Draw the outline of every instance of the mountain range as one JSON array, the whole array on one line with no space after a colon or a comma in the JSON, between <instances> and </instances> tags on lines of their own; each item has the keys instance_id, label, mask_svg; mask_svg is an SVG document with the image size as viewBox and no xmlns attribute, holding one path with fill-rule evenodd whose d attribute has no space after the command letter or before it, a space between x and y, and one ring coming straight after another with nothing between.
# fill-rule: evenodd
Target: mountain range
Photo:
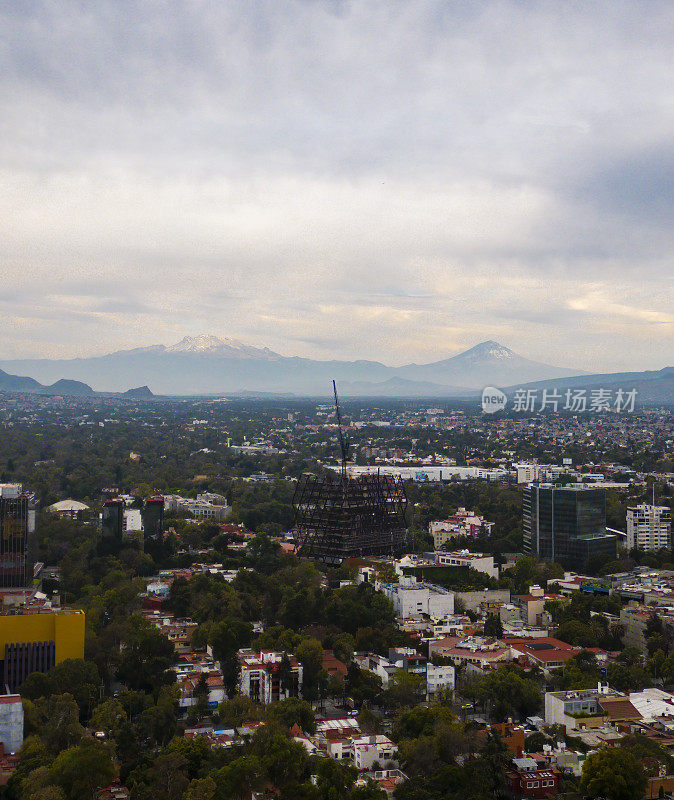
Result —
<instances>
[{"instance_id":1,"label":"mountain range","mask_svg":"<svg viewBox=\"0 0 674 800\"><path fill-rule=\"evenodd\" d=\"M195 337L186 337L174 345L159 345L120 351L97 357L61 360L44 359L1 361L0 367L14 373L29 374L37 380L48 383L65 378L88 383L99 391L125 391L130 386L148 385L156 395L183 395L232 393L245 391L323 395L329 393L332 379L336 379L343 395L448 396L472 394L489 383L497 386L578 375L578 370L560 368L532 361L493 341L486 341L456 356L431 363L391 367L375 361L321 361L297 357L285 357L266 348L257 348L232 339L202 335Z\"/></svg>"},{"instance_id":2,"label":"mountain range","mask_svg":"<svg viewBox=\"0 0 674 800\"><path fill-rule=\"evenodd\" d=\"M255 347L236 340L205 335L185 338L173 345L157 345L114 352L106 355L79 359L40 359L0 361L0 367L14 374L0 371L0 390L63 394L121 393L136 399L151 399L153 395L216 395L220 394L324 396L330 394L333 378L342 397L442 397L475 398L485 386L536 388L543 385L561 388L595 386L641 388L640 397L654 403L674 403L674 366L658 371L589 375L576 370L533 361L492 340L483 342L455 356L425 364L411 363L397 368L375 361L317 360L281 355L265 347ZM19 378L16 373L29 374L31 378Z\"/></svg>"}]
</instances>

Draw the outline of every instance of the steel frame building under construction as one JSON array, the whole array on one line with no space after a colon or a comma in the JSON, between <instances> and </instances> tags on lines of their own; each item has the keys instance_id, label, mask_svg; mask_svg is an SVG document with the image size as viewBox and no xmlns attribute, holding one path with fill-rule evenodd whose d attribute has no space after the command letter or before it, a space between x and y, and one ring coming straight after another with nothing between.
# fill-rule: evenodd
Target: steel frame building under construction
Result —
<instances>
[{"instance_id":1,"label":"steel frame building under construction","mask_svg":"<svg viewBox=\"0 0 674 800\"><path fill-rule=\"evenodd\" d=\"M404 484L400 478L369 473L352 479L347 476L346 467L348 447L342 429L337 393L333 382L342 458L341 476L327 475L323 477L306 474L299 479L293 500L295 515L295 534L298 541L300 555L332 563L341 563L344 559L365 556L389 555L403 552L407 541L407 532L405 516L407 500Z\"/></svg>"}]
</instances>

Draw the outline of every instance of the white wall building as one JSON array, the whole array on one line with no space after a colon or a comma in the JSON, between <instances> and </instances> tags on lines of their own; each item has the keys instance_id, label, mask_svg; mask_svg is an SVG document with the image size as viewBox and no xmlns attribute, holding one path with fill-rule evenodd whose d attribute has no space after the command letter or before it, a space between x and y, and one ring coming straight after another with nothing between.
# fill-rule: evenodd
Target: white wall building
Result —
<instances>
[{"instance_id":1,"label":"white wall building","mask_svg":"<svg viewBox=\"0 0 674 800\"><path fill-rule=\"evenodd\" d=\"M164 495L164 512L174 512L178 510L184 510L197 519L211 519L217 521L225 520L231 515L232 509L223 496L213 493L204 492L197 495L196 499L183 497L179 495Z\"/></svg>"},{"instance_id":2,"label":"white wall building","mask_svg":"<svg viewBox=\"0 0 674 800\"><path fill-rule=\"evenodd\" d=\"M671 513L669 507L643 504L633 507L627 507L627 537L626 544L628 551L636 547L642 550L654 550L671 547Z\"/></svg>"},{"instance_id":3,"label":"white wall building","mask_svg":"<svg viewBox=\"0 0 674 800\"><path fill-rule=\"evenodd\" d=\"M382 767L389 762L395 760L397 756L397 747L387 736L380 734L375 735L363 736L353 739L354 766L360 771L370 770L377 761Z\"/></svg>"},{"instance_id":4,"label":"white wall building","mask_svg":"<svg viewBox=\"0 0 674 800\"><path fill-rule=\"evenodd\" d=\"M382 585L381 589L393 603L395 613L397 617L403 619L421 614L425 614L432 618L441 618L454 613L454 593L436 585L425 583L418 583L414 577L402 577L399 583Z\"/></svg>"},{"instance_id":5,"label":"white wall building","mask_svg":"<svg viewBox=\"0 0 674 800\"><path fill-rule=\"evenodd\" d=\"M429 700L433 699L439 691L444 689L453 690L455 686L455 669L453 665L436 666L429 662L426 668L427 698Z\"/></svg>"},{"instance_id":6,"label":"white wall building","mask_svg":"<svg viewBox=\"0 0 674 800\"><path fill-rule=\"evenodd\" d=\"M303 679L303 666L293 656L289 655L287 664L289 675L284 677L283 672L284 652L261 651L257 653L249 649L241 649L238 653L240 667L239 688L240 693L246 695L256 702L266 704L300 695Z\"/></svg>"},{"instance_id":7,"label":"white wall building","mask_svg":"<svg viewBox=\"0 0 674 800\"><path fill-rule=\"evenodd\" d=\"M438 564L448 566L468 567L498 580L499 574L498 566L495 565L493 556L480 553L472 553L467 550L451 552L439 551L435 553L435 557Z\"/></svg>"}]
</instances>

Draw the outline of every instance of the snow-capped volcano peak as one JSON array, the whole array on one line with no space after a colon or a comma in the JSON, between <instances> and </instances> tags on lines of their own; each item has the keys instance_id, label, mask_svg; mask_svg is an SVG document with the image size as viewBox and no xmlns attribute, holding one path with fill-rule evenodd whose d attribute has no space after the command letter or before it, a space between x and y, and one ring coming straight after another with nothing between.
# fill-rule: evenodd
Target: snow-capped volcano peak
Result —
<instances>
[{"instance_id":1,"label":"snow-capped volcano peak","mask_svg":"<svg viewBox=\"0 0 674 800\"><path fill-rule=\"evenodd\" d=\"M477 360L479 359L502 360L517 358L517 354L508 348L493 340L487 340L464 352L460 357L471 357Z\"/></svg>"},{"instance_id":2,"label":"snow-capped volcano peak","mask_svg":"<svg viewBox=\"0 0 674 800\"><path fill-rule=\"evenodd\" d=\"M166 348L165 352L172 353L207 354L224 356L232 358L277 358L278 356L267 348L257 348L232 338L222 338L207 334L202 334L194 337L186 336L179 342Z\"/></svg>"}]
</instances>

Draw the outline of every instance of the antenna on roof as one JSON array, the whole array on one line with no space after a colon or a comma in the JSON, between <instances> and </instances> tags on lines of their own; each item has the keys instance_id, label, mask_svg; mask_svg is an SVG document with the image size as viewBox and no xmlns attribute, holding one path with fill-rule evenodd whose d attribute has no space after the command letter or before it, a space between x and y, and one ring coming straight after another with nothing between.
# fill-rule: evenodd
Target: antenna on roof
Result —
<instances>
[{"instance_id":1,"label":"antenna on roof","mask_svg":"<svg viewBox=\"0 0 674 800\"><path fill-rule=\"evenodd\" d=\"M338 424L338 433L341 452L341 471L342 481L346 482L347 473L346 468L348 457L348 444L342 428L342 423L338 397L335 380L333 378L333 388L337 420Z\"/></svg>"}]
</instances>

